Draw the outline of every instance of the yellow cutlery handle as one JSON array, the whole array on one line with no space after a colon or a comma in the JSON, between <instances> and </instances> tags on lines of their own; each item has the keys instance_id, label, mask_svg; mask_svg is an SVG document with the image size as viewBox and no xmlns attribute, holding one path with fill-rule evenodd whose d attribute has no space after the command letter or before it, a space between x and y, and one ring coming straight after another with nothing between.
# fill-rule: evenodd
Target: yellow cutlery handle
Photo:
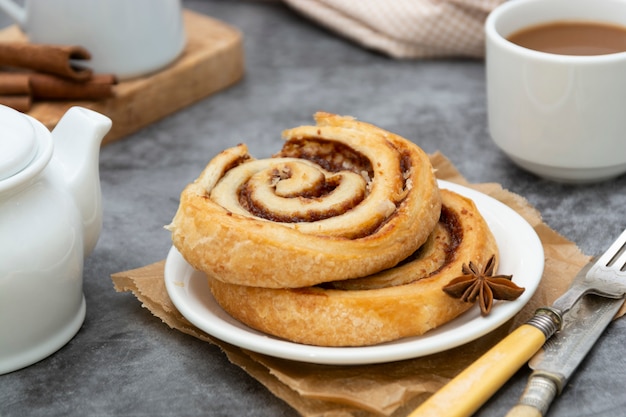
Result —
<instances>
[{"instance_id":1,"label":"yellow cutlery handle","mask_svg":"<svg viewBox=\"0 0 626 417\"><path fill-rule=\"evenodd\" d=\"M506 417L542 417L541 411L534 407L527 405L517 405L510 410Z\"/></svg>"},{"instance_id":2,"label":"yellow cutlery handle","mask_svg":"<svg viewBox=\"0 0 626 417\"><path fill-rule=\"evenodd\" d=\"M466 417L471 415L477 410L518 370L541 348L546 339L545 334L538 328L529 324L524 324L511 333L433 395L409 415L409 417Z\"/></svg>"}]
</instances>

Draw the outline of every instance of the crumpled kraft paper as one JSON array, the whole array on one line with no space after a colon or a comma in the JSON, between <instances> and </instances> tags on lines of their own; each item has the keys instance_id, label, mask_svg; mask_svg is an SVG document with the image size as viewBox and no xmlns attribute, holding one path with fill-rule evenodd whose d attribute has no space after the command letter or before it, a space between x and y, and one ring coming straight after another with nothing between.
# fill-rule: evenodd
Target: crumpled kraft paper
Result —
<instances>
[{"instance_id":1,"label":"crumpled kraft paper","mask_svg":"<svg viewBox=\"0 0 626 417\"><path fill-rule=\"evenodd\" d=\"M505 190L496 183L469 184L447 158L440 153L434 153L430 159L437 172L437 177L475 189L500 201L512 208L528 221L541 239L545 254L545 267L542 281L534 296L518 315L495 331L471 343L443 352L419 358L382 364L347 366L308 364L267 356L242 349L216 339L195 327L181 315L170 300L165 287L163 272L165 260L141 268L113 274L112 278L116 291L131 291L143 305L170 327L200 339L220 346L231 362L239 366L305 417L331 417L406 416L422 402L515 328L529 319L538 307L550 304L565 291L578 271L590 258L582 253L576 245L558 234L543 223L540 214L522 197ZM617 316L623 315L626 310L624 305Z\"/></svg>"}]
</instances>

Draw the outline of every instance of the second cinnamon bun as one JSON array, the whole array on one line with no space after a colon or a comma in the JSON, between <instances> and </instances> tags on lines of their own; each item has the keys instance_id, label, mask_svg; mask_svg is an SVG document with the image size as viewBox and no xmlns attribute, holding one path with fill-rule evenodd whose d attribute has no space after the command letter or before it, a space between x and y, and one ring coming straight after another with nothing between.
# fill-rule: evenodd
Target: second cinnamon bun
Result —
<instances>
[{"instance_id":1,"label":"second cinnamon bun","mask_svg":"<svg viewBox=\"0 0 626 417\"><path fill-rule=\"evenodd\" d=\"M209 275L208 280L214 298L231 316L255 329L293 342L322 346L367 346L422 334L446 323L468 310L473 304L450 296L442 289L453 279L463 274L463 265L471 262L482 267L493 257L498 258L498 248L494 237L473 201L451 191L442 190L443 204L440 221L425 245L397 266L370 276L352 280L338 281L306 288L288 289L273 289L244 286L225 283Z\"/></svg>"}]
</instances>

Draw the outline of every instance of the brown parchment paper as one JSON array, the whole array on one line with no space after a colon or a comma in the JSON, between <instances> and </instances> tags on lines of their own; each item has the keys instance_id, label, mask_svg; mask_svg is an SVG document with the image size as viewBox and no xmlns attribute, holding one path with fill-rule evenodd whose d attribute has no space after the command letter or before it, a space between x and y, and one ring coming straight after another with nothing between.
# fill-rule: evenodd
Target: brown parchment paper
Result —
<instances>
[{"instance_id":1,"label":"brown parchment paper","mask_svg":"<svg viewBox=\"0 0 626 417\"><path fill-rule=\"evenodd\" d=\"M473 188L498 200L512 208L528 221L541 239L545 255L545 266L541 284L532 299L518 315L495 331L471 343L440 353L424 357L389 363L369 365L343 366L310 364L275 358L245 350L216 339L190 324L177 310L170 300L165 287L163 272L165 260L141 268L113 274L112 278L116 291L131 291L143 305L170 327L220 347L232 363L239 366L305 417L333 417L406 416L417 406L516 327L527 321L538 307L550 304L567 289L576 273L591 258L582 253L576 245L558 234L543 223L540 214L522 197L505 190L496 183L469 184L448 159L439 152L430 156L438 178ZM618 315L624 314L624 306Z\"/></svg>"}]
</instances>

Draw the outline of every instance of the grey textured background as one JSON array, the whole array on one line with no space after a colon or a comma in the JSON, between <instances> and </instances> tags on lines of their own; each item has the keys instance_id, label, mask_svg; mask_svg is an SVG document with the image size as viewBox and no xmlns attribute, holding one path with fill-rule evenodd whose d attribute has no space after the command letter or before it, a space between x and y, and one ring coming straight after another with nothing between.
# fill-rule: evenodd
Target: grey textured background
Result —
<instances>
[{"instance_id":1,"label":"grey textured background","mask_svg":"<svg viewBox=\"0 0 626 417\"><path fill-rule=\"evenodd\" d=\"M353 115L414 140L428 152L442 151L471 182L500 182L504 187L527 198L541 212L547 224L591 254L601 252L626 226L626 177L591 186L567 186L544 181L515 167L490 141L486 124L484 65L481 61L453 60L395 61L358 47L305 20L278 2L184 0L184 6L226 22L240 29L245 35L246 77L239 84L148 127L122 141L106 146L101 152L101 174L104 203L104 229L95 252L87 259L84 278L88 313L83 328L71 342L54 355L26 369L0 377L0 416L29 416L297 416L295 412L227 359L218 348L171 330L150 314L130 293L115 293L109 274L146 265L164 258L170 246L169 234L163 229L175 212L183 185L194 179L214 153L243 141L257 157L268 156L281 147L280 130L309 122L316 109ZM551 411L551 417L625 416L626 347L626 321L620 320L611 325ZM525 367L476 415L483 416L504 415L518 398L529 372ZM10 23L2 14L0 24Z\"/></svg>"}]
</instances>

